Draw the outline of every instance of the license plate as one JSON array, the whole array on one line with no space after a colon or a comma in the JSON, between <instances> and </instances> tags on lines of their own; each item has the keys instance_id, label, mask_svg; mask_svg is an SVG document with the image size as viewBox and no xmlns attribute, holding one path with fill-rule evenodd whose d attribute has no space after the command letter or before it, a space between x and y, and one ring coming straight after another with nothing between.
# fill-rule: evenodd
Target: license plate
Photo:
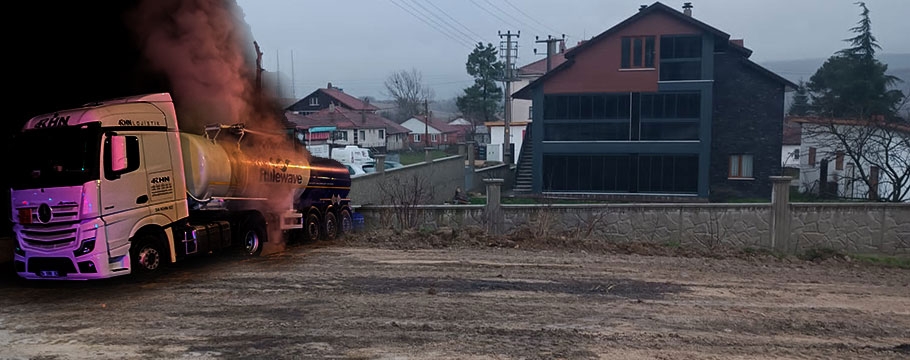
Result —
<instances>
[{"instance_id":1,"label":"license plate","mask_svg":"<svg viewBox=\"0 0 910 360\"><path fill-rule=\"evenodd\" d=\"M39 271L39 273L38 275L42 277L60 277L58 271Z\"/></svg>"}]
</instances>

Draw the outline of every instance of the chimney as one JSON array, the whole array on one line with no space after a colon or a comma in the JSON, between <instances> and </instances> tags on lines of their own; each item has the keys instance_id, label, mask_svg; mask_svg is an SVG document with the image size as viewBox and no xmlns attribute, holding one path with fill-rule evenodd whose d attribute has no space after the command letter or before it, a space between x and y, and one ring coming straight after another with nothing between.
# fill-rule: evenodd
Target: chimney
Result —
<instances>
[{"instance_id":1,"label":"chimney","mask_svg":"<svg viewBox=\"0 0 910 360\"><path fill-rule=\"evenodd\" d=\"M330 102L328 108L330 113L334 113L336 110L334 103L335 102Z\"/></svg>"},{"instance_id":2,"label":"chimney","mask_svg":"<svg viewBox=\"0 0 910 360\"><path fill-rule=\"evenodd\" d=\"M333 87L331 82L328 82L327 87L327 89L332 89Z\"/></svg>"},{"instance_id":3,"label":"chimney","mask_svg":"<svg viewBox=\"0 0 910 360\"><path fill-rule=\"evenodd\" d=\"M559 53L564 53L566 50L565 40L564 39L559 41Z\"/></svg>"},{"instance_id":4,"label":"chimney","mask_svg":"<svg viewBox=\"0 0 910 360\"><path fill-rule=\"evenodd\" d=\"M740 47L744 47L744 39L731 39L730 42Z\"/></svg>"},{"instance_id":5,"label":"chimney","mask_svg":"<svg viewBox=\"0 0 910 360\"><path fill-rule=\"evenodd\" d=\"M691 2L685 2L683 6L684 11L683 11L685 15L691 17L692 15L692 10L693 6Z\"/></svg>"},{"instance_id":6,"label":"chimney","mask_svg":"<svg viewBox=\"0 0 910 360\"><path fill-rule=\"evenodd\" d=\"M645 5L640 5L639 11L642 11L644 10L649 6Z\"/></svg>"}]
</instances>

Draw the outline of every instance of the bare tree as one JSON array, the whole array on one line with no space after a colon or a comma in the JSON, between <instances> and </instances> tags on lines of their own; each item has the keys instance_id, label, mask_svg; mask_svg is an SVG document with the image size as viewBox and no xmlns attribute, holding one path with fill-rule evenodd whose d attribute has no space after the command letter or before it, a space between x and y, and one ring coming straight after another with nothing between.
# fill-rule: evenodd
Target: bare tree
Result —
<instances>
[{"instance_id":1,"label":"bare tree","mask_svg":"<svg viewBox=\"0 0 910 360\"><path fill-rule=\"evenodd\" d=\"M406 120L415 115L423 113L424 107L424 102L433 98L434 94L433 90L423 83L422 73L413 68L410 70L402 70L395 72L388 77L384 84L386 89L387 94L396 102L397 112L395 120L401 121Z\"/></svg>"},{"instance_id":2,"label":"bare tree","mask_svg":"<svg viewBox=\"0 0 910 360\"><path fill-rule=\"evenodd\" d=\"M910 195L910 125L900 122L886 121L882 117L871 120L817 120L805 122L802 129L804 141L810 146L816 147L816 157L826 161L832 160L843 165L848 159L850 164L841 172L837 172L833 180L843 184L844 190L856 192L863 198L896 202L906 201ZM842 197L857 197L842 191L840 192ZM865 189L854 188L854 184L863 184ZM820 174L826 181L828 174Z\"/></svg>"}]
</instances>

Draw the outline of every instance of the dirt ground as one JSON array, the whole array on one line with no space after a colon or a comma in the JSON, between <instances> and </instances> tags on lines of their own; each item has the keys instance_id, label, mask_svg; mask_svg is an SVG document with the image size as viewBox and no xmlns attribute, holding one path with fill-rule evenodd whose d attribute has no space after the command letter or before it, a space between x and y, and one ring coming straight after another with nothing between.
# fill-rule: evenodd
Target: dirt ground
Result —
<instances>
[{"instance_id":1,"label":"dirt ground","mask_svg":"<svg viewBox=\"0 0 910 360\"><path fill-rule=\"evenodd\" d=\"M231 358L464 359L910 359L910 270L864 265L843 257L814 262L743 251L719 251L710 256L678 247L604 244L598 245L563 239L531 241L521 238L491 238L476 234L455 234L445 230L435 233L367 233L332 243L296 244L276 253L253 259L216 255L175 264L154 279L123 278L94 282L26 282L18 280L7 265L0 277L0 359L226 359Z\"/></svg>"}]
</instances>

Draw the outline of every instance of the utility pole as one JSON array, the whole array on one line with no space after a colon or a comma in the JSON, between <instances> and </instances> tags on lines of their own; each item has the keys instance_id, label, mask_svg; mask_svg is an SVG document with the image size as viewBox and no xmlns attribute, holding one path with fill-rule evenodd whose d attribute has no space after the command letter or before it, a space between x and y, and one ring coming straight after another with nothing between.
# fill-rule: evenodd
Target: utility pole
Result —
<instances>
[{"instance_id":1,"label":"utility pole","mask_svg":"<svg viewBox=\"0 0 910 360\"><path fill-rule=\"evenodd\" d=\"M547 39L541 40L535 35L535 43L547 43L546 47L547 51L546 56L546 72L548 72L552 69L551 62L551 58L556 52L556 44L559 42L565 41L565 34L563 34L561 38L555 38L550 35L547 36ZM535 47L534 51L535 55L537 53L537 49Z\"/></svg>"},{"instance_id":2,"label":"utility pole","mask_svg":"<svg viewBox=\"0 0 910 360\"><path fill-rule=\"evenodd\" d=\"M501 38L505 37L504 46L502 40L500 46L501 50L505 49L505 67L503 80L505 84L505 100L504 137L502 153L504 163L513 164L510 148L511 138L510 139L511 115L511 83L514 79L513 62L513 50L514 52L514 57L517 58L518 48L517 40L512 40L513 36L517 39L520 35L520 31L517 33L512 33L508 31L504 34L500 32L498 34Z\"/></svg>"},{"instance_id":3,"label":"utility pole","mask_svg":"<svg viewBox=\"0 0 910 360\"><path fill-rule=\"evenodd\" d=\"M429 149L430 143L429 144L428 128L429 118L428 101L429 100L425 99L425 149Z\"/></svg>"},{"instance_id":4,"label":"utility pole","mask_svg":"<svg viewBox=\"0 0 910 360\"><path fill-rule=\"evenodd\" d=\"M262 83L261 79L263 70L262 65L262 57L263 53L260 50L259 44L255 40L253 43L255 48L257 57L256 62L256 88L257 92L261 92L261 87Z\"/></svg>"}]
</instances>

